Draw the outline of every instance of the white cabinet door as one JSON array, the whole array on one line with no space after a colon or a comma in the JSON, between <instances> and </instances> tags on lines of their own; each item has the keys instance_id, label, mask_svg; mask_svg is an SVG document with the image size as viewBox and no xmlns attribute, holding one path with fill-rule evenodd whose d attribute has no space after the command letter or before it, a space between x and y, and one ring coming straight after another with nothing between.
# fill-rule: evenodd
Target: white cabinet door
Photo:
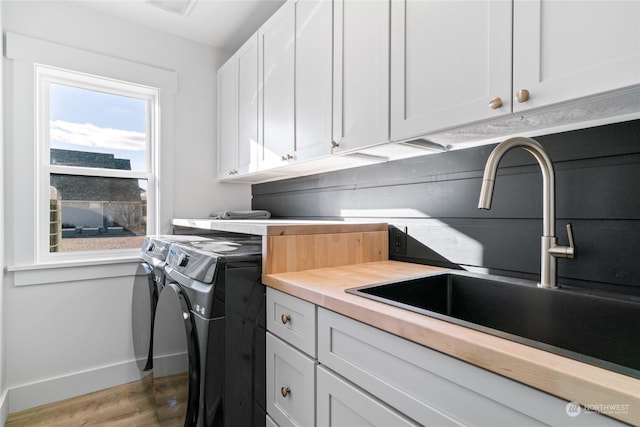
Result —
<instances>
[{"instance_id":1,"label":"white cabinet door","mask_svg":"<svg viewBox=\"0 0 640 427\"><path fill-rule=\"evenodd\" d=\"M282 341L270 333L267 333L266 346L267 353L266 357L267 361L266 377L267 383L267 413L279 426L290 426L313 427L315 423L315 373L316 361Z\"/></svg>"},{"instance_id":2,"label":"white cabinet door","mask_svg":"<svg viewBox=\"0 0 640 427\"><path fill-rule=\"evenodd\" d=\"M514 0L514 61L513 66L514 94L523 89L529 90L529 100L521 103L514 101L515 112L591 95L640 83L640 1L569 1L547 0Z\"/></svg>"},{"instance_id":3,"label":"white cabinet door","mask_svg":"<svg viewBox=\"0 0 640 427\"><path fill-rule=\"evenodd\" d=\"M236 172L237 161L238 133L237 96L236 64L235 57L231 57L217 72L218 106L218 179L227 179L233 177Z\"/></svg>"},{"instance_id":4,"label":"white cabinet door","mask_svg":"<svg viewBox=\"0 0 640 427\"><path fill-rule=\"evenodd\" d=\"M334 0L334 138L340 146L333 152L338 152L387 141L389 137L389 35L390 5L389 0Z\"/></svg>"},{"instance_id":5,"label":"white cabinet door","mask_svg":"<svg viewBox=\"0 0 640 427\"><path fill-rule=\"evenodd\" d=\"M224 180L255 171L257 167L258 144L257 139L258 125L258 52L256 34L249 39L218 71L217 75L218 95L218 179Z\"/></svg>"},{"instance_id":6,"label":"white cabinet door","mask_svg":"<svg viewBox=\"0 0 640 427\"><path fill-rule=\"evenodd\" d=\"M258 42L257 33L242 46L234 56L236 61L238 87L237 91L238 105L238 141L236 169L240 175L255 171L257 167L258 143Z\"/></svg>"},{"instance_id":7,"label":"white cabinet door","mask_svg":"<svg viewBox=\"0 0 640 427\"><path fill-rule=\"evenodd\" d=\"M314 358L316 357L316 305L272 288L266 288L266 299L267 303L266 312L266 325L268 330L293 346L299 349Z\"/></svg>"},{"instance_id":8,"label":"white cabinet door","mask_svg":"<svg viewBox=\"0 0 640 427\"><path fill-rule=\"evenodd\" d=\"M258 31L259 41L259 68L261 85L260 90L259 109L260 169L265 169L286 164L287 159L293 158L294 142L294 94L295 90L294 71L295 35L295 4L292 0L282 6Z\"/></svg>"},{"instance_id":9,"label":"white cabinet door","mask_svg":"<svg viewBox=\"0 0 640 427\"><path fill-rule=\"evenodd\" d=\"M395 410L421 425L450 426L572 426L622 426L621 422L594 412L583 412L580 416L572 417L567 415L567 401L415 343L323 308L318 308L318 362L333 371Z\"/></svg>"},{"instance_id":10,"label":"white cabinet door","mask_svg":"<svg viewBox=\"0 0 640 427\"><path fill-rule=\"evenodd\" d=\"M389 427L414 426L418 425L358 388L339 377L327 369L319 366L317 370L317 427L341 427L370 426Z\"/></svg>"},{"instance_id":11,"label":"white cabinet door","mask_svg":"<svg viewBox=\"0 0 640 427\"><path fill-rule=\"evenodd\" d=\"M331 154L332 130L332 78L333 2L329 0L301 0L296 2L295 81L295 160L304 160Z\"/></svg>"},{"instance_id":12,"label":"white cabinet door","mask_svg":"<svg viewBox=\"0 0 640 427\"><path fill-rule=\"evenodd\" d=\"M397 140L421 135L438 130L511 113L511 2L502 0L462 1L439 0L435 1L392 0L391 17L391 139ZM497 97L502 100L490 107L490 100Z\"/></svg>"}]
</instances>

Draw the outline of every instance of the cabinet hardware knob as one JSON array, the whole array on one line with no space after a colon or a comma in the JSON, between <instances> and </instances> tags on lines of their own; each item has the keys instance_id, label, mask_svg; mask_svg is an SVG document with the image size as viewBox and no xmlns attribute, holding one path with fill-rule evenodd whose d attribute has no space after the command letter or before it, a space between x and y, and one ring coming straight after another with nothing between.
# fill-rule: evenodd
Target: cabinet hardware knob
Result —
<instances>
[{"instance_id":1,"label":"cabinet hardware knob","mask_svg":"<svg viewBox=\"0 0 640 427\"><path fill-rule=\"evenodd\" d=\"M337 148L341 145L335 141L332 141L331 143L331 147L333 148Z\"/></svg>"},{"instance_id":2,"label":"cabinet hardware knob","mask_svg":"<svg viewBox=\"0 0 640 427\"><path fill-rule=\"evenodd\" d=\"M291 316L287 314L282 314L281 319L281 320L283 324L287 324L291 319Z\"/></svg>"},{"instance_id":3,"label":"cabinet hardware knob","mask_svg":"<svg viewBox=\"0 0 640 427\"><path fill-rule=\"evenodd\" d=\"M291 154L286 154L286 157L284 154L282 157L282 161L286 161L291 160L294 158Z\"/></svg>"},{"instance_id":4,"label":"cabinet hardware knob","mask_svg":"<svg viewBox=\"0 0 640 427\"><path fill-rule=\"evenodd\" d=\"M523 103L528 101L530 96L530 94L528 90L526 89L522 89L518 91L516 95L516 98L519 103Z\"/></svg>"},{"instance_id":5,"label":"cabinet hardware knob","mask_svg":"<svg viewBox=\"0 0 640 427\"><path fill-rule=\"evenodd\" d=\"M281 387L281 392L282 396L286 398L290 393L291 391L290 387Z\"/></svg>"},{"instance_id":6,"label":"cabinet hardware knob","mask_svg":"<svg viewBox=\"0 0 640 427\"><path fill-rule=\"evenodd\" d=\"M490 99L489 103L489 107L492 109L498 109L502 107L503 105L503 103L501 97L498 96L491 99Z\"/></svg>"}]
</instances>

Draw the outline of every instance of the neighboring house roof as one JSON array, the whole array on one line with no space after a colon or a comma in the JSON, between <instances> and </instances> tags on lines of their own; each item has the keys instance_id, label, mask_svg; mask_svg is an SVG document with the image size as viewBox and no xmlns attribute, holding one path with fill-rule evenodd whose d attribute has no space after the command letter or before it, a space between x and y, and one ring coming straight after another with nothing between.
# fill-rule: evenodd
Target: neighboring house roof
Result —
<instances>
[{"instance_id":1,"label":"neighboring house roof","mask_svg":"<svg viewBox=\"0 0 640 427\"><path fill-rule=\"evenodd\" d=\"M63 200L102 201L141 201L141 194L143 190L139 187L137 179L123 178L114 178L86 176L51 174L50 185L58 190L59 197ZM126 159L119 159L111 154L84 152L71 150L51 149L51 164L71 166L126 170L131 170L130 161Z\"/></svg>"},{"instance_id":2,"label":"neighboring house roof","mask_svg":"<svg viewBox=\"0 0 640 427\"><path fill-rule=\"evenodd\" d=\"M50 149L50 161L52 165L58 165L86 167L126 170L131 170L130 160L126 159L118 159L112 154L88 152L71 150L55 149Z\"/></svg>"}]
</instances>

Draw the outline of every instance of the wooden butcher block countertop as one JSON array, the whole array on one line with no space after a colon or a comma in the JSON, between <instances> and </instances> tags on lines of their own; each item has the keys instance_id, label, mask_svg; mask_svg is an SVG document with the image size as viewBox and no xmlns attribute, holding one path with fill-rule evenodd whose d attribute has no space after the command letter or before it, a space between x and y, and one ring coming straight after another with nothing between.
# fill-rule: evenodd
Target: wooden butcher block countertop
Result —
<instances>
[{"instance_id":1,"label":"wooden butcher block countertop","mask_svg":"<svg viewBox=\"0 0 640 427\"><path fill-rule=\"evenodd\" d=\"M373 262L310 270L262 275L266 285L378 328L394 334L568 400L578 402L584 405L629 405L627 411L609 415L634 425L640 425L640 380L461 326L346 293L345 289L360 286L407 279L445 270L440 268L402 262L385 260Z\"/></svg>"}]
</instances>

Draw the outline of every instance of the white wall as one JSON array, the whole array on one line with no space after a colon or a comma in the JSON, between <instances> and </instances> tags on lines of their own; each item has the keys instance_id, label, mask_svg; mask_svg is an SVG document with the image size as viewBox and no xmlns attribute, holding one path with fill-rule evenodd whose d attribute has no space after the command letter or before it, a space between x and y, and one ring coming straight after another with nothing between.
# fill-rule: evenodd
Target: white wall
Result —
<instances>
[{"instance_id":1,"label":"white wall","mask_svg":"<svg viewBox=\"0 0 640 427\"><path fill-rule=\"evenodd\" d=\"M172 151L163 153L175 166L174 177L162 177L171 181L171 195L168 189L165 198L174 197L170 207L165 207L167 217L205 217L213 210L232 209L248 209L250 205L250 186L244 185L220 184L216 182L216 101L216 70L229 55L202 44L192 42L135 25L126 21L100 14L73 4L54 1L3 1L5 5L5 30L121 58L176 71L178 75L178 92L175 98L174 145Z\"/></svg>"},{"instance_id":2,"label":"white wall","mask_svg":"<svg viewBox=\"0 0 640 427\"><path fill-rule=\"evenodd\" d=\"M250 205L250 187L246 186L218 184L215 180L216 149L215 134L216 102L215 71L229 55L204 45L136 26L132 23L100 14L70 3L51 1L38 2L10 1L2 0L3 30L166 69L176 71L178 76L178 89L173 102L173 135L164 135L161 168L161 232L168 232L171 217L205 217L212 211L227 209L248 209ZM0 293L4 330L4 357L0 354L0 366L5 363L4 377L0 367L0 388L3 379L9 391L9 411L14 411L136 379L137 375L130 338L130 320L132 277L76 281L63 283L14 287L12 273L4 277L4 294ZM5 104L6 141L9 153L15 152L19 144L28 144L32 141L13 141L10 134L13 120L11 105ZM0 228L0 237L7 237L5 260L12 262L13 234L3 236ZM16 188L11 171L15 164L2 170L7 187ZM9 60L4 58L4 82L10 88L12 78ZM6 217L8 231L12 228L13 213ZM12 205L12 200L7 199L6 206ZM7 192L9 199L14 192Z\"/></svg>"},{"instance_id":3,"label":"white wall","mask_svg":"<svg viewBox=\"0 0 640 427\"><path fill-rule=\"evenodd\" d=\"M4 425L8 411L7 392L5 382L5 335L4 331L5 329L4 290L4 281L3 274L0 274L0 425ZM4 251L4 244L5 240L4 235L4 159L4 135L3 126L4 118L2 101L0 104L0 271L4 271L5 262ZM3 94L3 68L0 63L0 100L4 99ZM3 17L3 4L0 0L0 34L4 33L2 21Z\"/></svg>"}]
</instances>

